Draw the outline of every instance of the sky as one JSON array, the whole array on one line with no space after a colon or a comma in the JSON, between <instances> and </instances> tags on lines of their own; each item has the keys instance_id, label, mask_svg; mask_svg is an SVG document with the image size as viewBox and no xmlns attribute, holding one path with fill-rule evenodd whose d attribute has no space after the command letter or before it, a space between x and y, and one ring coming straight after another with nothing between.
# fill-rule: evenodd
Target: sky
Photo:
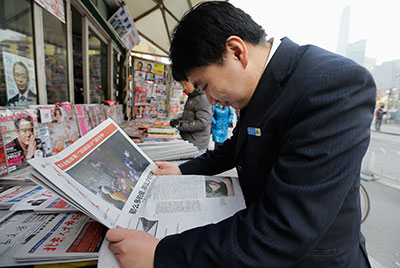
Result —
<instances>
[{"instance_id":1,"label":"sky","mask_svg":"<svg viewBox=\"0 0 400 268\"><path fill-rule=\"evenodd\" d=\"M299 44L313 44L334 52L336 52L337 42L341 17L344 6L350 6L350 23L349 42L353 42L366 39L366 56L375 58L378 65L385 61L400 59L400 0L360 1L362 0L332 0L328 1L320 0L272 0L230 0L230 3L240 8L250 15L258 24L262 25L268 35L283 36L287 36L293 41Z\"/></svg>"}]
</instances>

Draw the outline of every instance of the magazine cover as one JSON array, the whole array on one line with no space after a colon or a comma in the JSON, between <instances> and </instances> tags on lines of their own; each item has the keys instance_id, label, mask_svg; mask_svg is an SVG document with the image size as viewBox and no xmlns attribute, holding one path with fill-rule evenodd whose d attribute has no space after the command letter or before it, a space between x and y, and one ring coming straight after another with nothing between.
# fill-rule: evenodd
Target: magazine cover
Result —
<instances>
[{"instance_id":1,"label":"magazine cover","mask_svg":"<svg viewBox=\"0 0 400 268\"><path fill-rule=\"evenodd\" d=\"M70 145L79 139L80 135L78 126L75 115L72 108L63 106L56 106L55 109L52 123L47 124L49 136L49 143L50 141L49 149L46 153L46 157L49 151L51 152L51 156L63 150ZM46 138L45 136L42 138Z\"/></svg>"},{"instance_id":2,"label":"magazine cover","mask_svg":"<svg viewBox=\"0 0 400 268\"><path fill-rule=\"evenodd\" d=\"M0 134L0 177L2 177L8 174L8 169L7 162L4 145L3 137L1 131Z\"/></svg>"},{"instance_id":3,"label":"magazine cover","mask_svg":"<svg viewBox=\"0 0 400 268\"><path fill-rule=\"evenodd\" d=\"M118 124L120 124L122 121L123 116L122 105L118 104L115 105L105 106L104 106L107 119L108 118L110 118Z\"/></svg>"},{"instance_id":4,"label":"magazine cover","mask_svg":"<svg viewBox=\"0 0 400 268\"><path fill-rule=\"evenodd\" d=\"M104 108L104 105L96 105L94 109L95 109L96 113L98 116L100 123L106 120L107 119L106 116Z\"/></svg>"},{"instance_id":5,"label":"magazine cover","mask_svg":"<svg viewBox=\"0 0 400 268\"><path fill-rule=\"evenodd\" d=\"M50 137L49 129L48 125L44 125L44 126L39 127L40 137L42 145L43 156L46 157L48 157L52 155L53 154L52 147L52 143Z\"/></svg>"},{"instance_id":6,"label":"magazine cover","mask_svg":"<svg viewBox=\"0 0 400 268\"><path fill-rule=\"evenodd\" d=\"M83 136L85 135L92 129L90 124L89 117L86 110L85 111L84 105L75 105L75 107L76 115L79 126L81 136Z\"/></svg>"},{"instance_id":7,"label":"magazine cover","mask_svg":"<svg viewBox=\"0 0 400 268\"><path fill-rule=\"evenodd\" d=\"M7 52L3 51L4 72L6 85L7 89L7 106L27 106L30 104L37 104L37 96L35 74L35 68L34 61L31 59Z\"/></svg>"},{"instance_id":8,"label":"magazine cover","mask_svg":"<svg viewBox=\"0 0 400 268\"><path fill-rule=\"evenodd\" d=\"M30 105L29 108L32 109L36 109L37 113L37 119L38 123L43 123L41 124L49 123L55 120L55 112L56 106L54 105Z\"/></svg>"},{"instance_id":9,"label":"magazine cover","mask_svg":"<svg viewBox=\"0 0 400 268\"><path fill-rule=\"evenodd\" d=\"M95 110L93 109L93 105L86 105L84 106L87 113L89 117L91 128L95 128L99 123L97 120L95 113Z\"/></svg>"},{"instance_id":10,"label":"magazine cover","mask_svg":"<svg viewBox=\"0 0 400 268\"><path fill-rule=\"evenodd\" d=\"M69 103L58 103L56 106L61 109L63 116L63 120L62 120L65 124L68 130L70 139L70 144L71 144L80 138L80 133L78 123L76 117L75 110L73 104ZM61 121L56 121L59 122Z\"/></svg>"},{"instance_id":11,"label":"magazine cover","mask_svg":"<svg viewBox=\"0 0 400 268\"><path fill-rule=\"evenodd\" d=\"M35 109L7 109L5 110L0 110L0 125L3 136L3 141L5 148L7 163L9 172L11 172L24 167L27 165L27 160L34 158L36 156L42 156L42 149L40 137L40 133L38 127L36 111Z\"/></svg>"},{"instance_id":12,"label":"magazine cover","mask_svg":"<svg viewBox=\"0 0 400 268\"><path fill-rule=\"evenodd\" d=\"M98 125L102 123L105 119L105 116L104 111L103 111L101 106L96 104L92 104L94 105L90 105L91 109L92 109L96 120L96 124Z\"/></svg>"}]
</instances>

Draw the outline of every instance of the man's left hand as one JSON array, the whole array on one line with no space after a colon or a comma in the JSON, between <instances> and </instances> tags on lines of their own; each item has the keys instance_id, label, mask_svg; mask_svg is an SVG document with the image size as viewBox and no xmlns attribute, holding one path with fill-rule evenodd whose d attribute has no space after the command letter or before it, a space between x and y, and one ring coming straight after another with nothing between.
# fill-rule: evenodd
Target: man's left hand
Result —
<instances>
[{"instance_id":1,"label":"man's left hand","mask_svg":"<svg viewBox=\"0 0 400 268\"><path fill-rule=\"evenodd\" d=\"M141 231L119 228L108 230L106 235L106 239L110 242L109 247L110 251L113 252L121 267L122 268L134 267L143 268L150 268L154 267L154 260L155 250L159 240L148 233Z\"/></svg>"}]
</instances>

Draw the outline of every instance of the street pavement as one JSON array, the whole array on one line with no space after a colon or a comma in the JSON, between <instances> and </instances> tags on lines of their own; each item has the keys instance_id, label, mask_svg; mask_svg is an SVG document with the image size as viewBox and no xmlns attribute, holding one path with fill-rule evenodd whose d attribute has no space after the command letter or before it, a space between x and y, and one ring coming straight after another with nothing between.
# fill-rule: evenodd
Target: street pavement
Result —
<instances>
[{"instance_id":1,"label":"street pavement","mask_svg":"<svg viewBox=\"0 0 400 268\"><path fill-rule=\"evenodd\" d=\"M381 178L373 181L362 181L363 186L365 187L370 199L370 212L365 222L361 225L362 231L366 239L366 246L372 267L373 268L400 268L400 225L398 224L400 221L400 190L382 183Z\"/></svg>"},{"instance_id":2,"label":"street pavement","mask_svg":"<svg viewBox=\"0 0 400 268\"><path fill-rule=\"evenodd\" d=\"M371 131L375 132L379 132L389 134L396 135L400 135L400 124L392 123L386 123L388 124L383 123L380 131L376 131L374 127L374 124L371 125Z\"/></svg>"}]
</instances>

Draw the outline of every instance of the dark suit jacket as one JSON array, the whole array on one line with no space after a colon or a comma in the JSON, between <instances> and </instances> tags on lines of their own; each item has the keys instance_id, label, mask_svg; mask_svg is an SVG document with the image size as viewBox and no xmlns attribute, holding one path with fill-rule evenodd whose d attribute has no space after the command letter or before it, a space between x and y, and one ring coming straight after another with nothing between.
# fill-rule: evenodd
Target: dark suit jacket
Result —
<instances>
[{"instance_id":1,"label":"dark suit jacket","mask_svg":"<svg viewBox=\"0 0 400 268\"><path fill-rule=\"evenodd\" d=\"M18 92L18 94L11 98L7 101L6 106L18 106L19 102L20 95ZM28 93L27 102L31 103L33 104L37 102L37 95L28 89L29 90Z\"/></svg>"},{"instance_id":2,"label":"dark suit jacket","mask_svg":"<svg viewBox=\"0 0 400 268\"><path fill-rule=\"evenodd\" d=\"M183 174L214 174L236 167L248 208L221 222L163 238L156 248L155 267L324 267L370 267L364 245L364 239L360 231L359 177L362 158L369 144L370 126L373 116L376 88L371 75L362 67L348 59L313 46L299 46L285 37L265 71L248 106L240 112L240 123L234 131L234 135L219 148L180 166ZM261 129L261 136L248 135L247 127L255 127Z\"/></svg>"}]
</instances>

